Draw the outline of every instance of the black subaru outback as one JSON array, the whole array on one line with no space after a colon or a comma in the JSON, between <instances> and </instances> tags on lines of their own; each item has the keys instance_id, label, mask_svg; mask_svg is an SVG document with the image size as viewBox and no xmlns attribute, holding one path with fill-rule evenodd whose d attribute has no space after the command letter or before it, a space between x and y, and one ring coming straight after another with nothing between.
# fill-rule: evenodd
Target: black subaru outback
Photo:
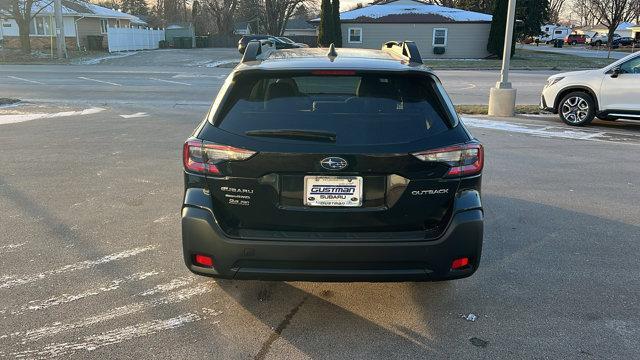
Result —
<instances>
[{"instance_id":1,"label":"black subaru outback","mask_svg":"<svg viewBox=\"0 0 640 360\"><path fill-rule=\"evenodd\" d=\"M182 232L184 259L188 268L196 274L231 279L335 281L420 281L462 278L472 275L479 266L483 236L483 211L480 199L483 147L463 126L438 78L422 63L415 44L388 42L380 51L357 49L302 49L274 50L258 42L251 42L240 65L229 75L205 119L184 144L183 154L185 190L182 212Z\"/></svg>"}]
</instances>

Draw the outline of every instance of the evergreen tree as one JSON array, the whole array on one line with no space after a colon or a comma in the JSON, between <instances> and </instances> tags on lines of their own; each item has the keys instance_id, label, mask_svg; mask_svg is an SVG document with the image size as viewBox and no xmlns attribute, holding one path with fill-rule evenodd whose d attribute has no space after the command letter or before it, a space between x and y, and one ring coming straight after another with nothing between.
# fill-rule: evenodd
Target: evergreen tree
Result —
<instances>
[{"instance_id":1,"label":"evergreen tree","mask_svg":"<svg viewBox=\"0 0 640 360\"><path fill-rule=\"evenodd\" d=\"M332 9L331 0L322 0L321 5L320 23L318 30L318 42L319 46L325 47L329 46L333 39L335 35L334 30L332 14Z\"/></svg>"},{"instance_id":2,"label":"evergreen tree","mask_svg":"<svg viewBox=\"0 0 640 360\"><path fill-rule=\"evenodd\" d=\"M336 47L342 47L342 33L340 19L340 14L339 7L340 9L340 4L339 0L332 0L332 17L334 32L333 42Z\"/></svg>"},{"instance_id":3,"label":"evergreen tree","mask_svg":"<svg viewBox=\"0 0 640 360\"><path fill-rule=\"evenodd\" d=\"M520 37L537 36L541 34L541 26L545 24L549 20L550 14L549 0L520 0L517 2L516 13L516 19L521 20L522 21L521 26L518 26L516 31Z\"/></svg>"},{"instance_id":4,"label":"evergreen tree","mask_svg":"<svg viewBox=\"0 0 640 360\"><path fill-rule=\"evenodd\" d=\"M487 51L501 59L502 59L503 55L506 27L508 7L508 0L495 0L494 9L488 42ZM511 46L511 56L513 56L515 49L515 38L514 36Z\"/></svg>"}]
</instances>

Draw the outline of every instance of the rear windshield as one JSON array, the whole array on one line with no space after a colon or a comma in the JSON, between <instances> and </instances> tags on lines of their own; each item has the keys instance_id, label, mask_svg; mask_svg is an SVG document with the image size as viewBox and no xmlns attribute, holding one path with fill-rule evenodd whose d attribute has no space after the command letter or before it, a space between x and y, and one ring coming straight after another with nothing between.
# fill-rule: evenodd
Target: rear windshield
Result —
<instances>
[{"instance_id":1,"label":"rear windshield","mask_svg":"<svg viewBox=\"0 0 640 360\"><path fill-rule=\"evenodd\" d=\"M242 135L248 132L288 130L335 133L335 143L349 145L406 143L437 134L448 129L445 109L434 80L429 77L418 75L340 73L325 72L321 74L240 74L235 80L228 98L214 122L223 130Z\"/></svg>"}]
</instances>

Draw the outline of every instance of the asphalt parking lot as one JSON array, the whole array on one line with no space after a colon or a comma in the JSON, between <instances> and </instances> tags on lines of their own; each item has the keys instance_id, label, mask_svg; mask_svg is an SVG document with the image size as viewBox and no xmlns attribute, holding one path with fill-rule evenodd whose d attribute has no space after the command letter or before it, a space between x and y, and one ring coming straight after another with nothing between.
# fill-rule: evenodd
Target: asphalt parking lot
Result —
<instances>
[{"instance_id":1,"label":"asphalt parking lot","mask_svg":"<svg viewBox=\"0 0 640 360\"><path fill-rule=\"evenodd\" d=\"M179 209L182 195L181 144L201 119L229 69L197 65L155 64L110 64L91 66L0 67L0 97L28 99L30 103L0 109L0 358L49 358L304 359L308 358L353 359L386 358L590 359L637 358L640 339L640 205L640 167L636 158L640 147L640 124L595 122L590 128L568 128L553 118L488 119L464 118L471 131L485 144L487 161L484 174L485 239L481 267L472 278L442 283L304 283L216 281L191 275L182 262ZM458 73L442 79L456 101L478 94L494 73ZM547 74L523 73L524 77L544 82ZM463 81L477 86L464 90Z\"/></svg>"}]
</instances>

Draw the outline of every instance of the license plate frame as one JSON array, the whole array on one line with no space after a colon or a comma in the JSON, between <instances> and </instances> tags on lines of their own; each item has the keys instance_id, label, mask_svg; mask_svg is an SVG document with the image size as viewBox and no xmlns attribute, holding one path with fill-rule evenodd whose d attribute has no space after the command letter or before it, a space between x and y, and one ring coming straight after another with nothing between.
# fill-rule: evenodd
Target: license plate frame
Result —
<instances>
[{"instance_id":1,"label":"license plate frame","mask_svg":"<svg viewBox=\"0 0 640 360\"><path fill-rule=\"evenodd\" d=\"M363 177L359 176L340 176L318 175L304 176L304 185L303 202L305 206L312 207L331 207L346 208L361 207L363 202Z\"/></svg>"}]
</instances>

